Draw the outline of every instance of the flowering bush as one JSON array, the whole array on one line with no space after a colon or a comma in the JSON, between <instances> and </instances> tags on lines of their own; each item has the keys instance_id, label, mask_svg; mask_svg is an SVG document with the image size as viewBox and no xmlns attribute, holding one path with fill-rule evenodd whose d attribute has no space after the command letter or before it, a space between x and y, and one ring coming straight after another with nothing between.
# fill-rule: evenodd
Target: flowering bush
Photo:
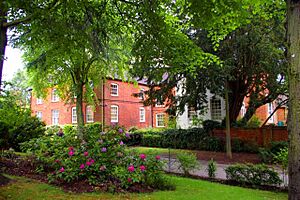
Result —
<instances>
[{"instance_id":1,"label":"flowering bush","mask_svg":"<svg viewBox=\"0 0 300 200\"><path fill-rule=\"evenodd\" d=\"M133 151L131 151L124 157L123 161L120 165L115 167L113 174L116 177L120 180L121 180L122 186L126 188L136 183L142 183L148 185L149 185L155 188L156 187L155 180L161 180L162 178L163 167L163 163L160 159L160 156L156 156L152 155L151 156L147 156L144 154L139 154Z\"/></svg>"},{"instance_id":2,"label":"flowering bush","mask_svg":"<svg viewBox=\"0 0 300 200\"><path fill-rule=\"evenodd\" d=\"M64 136L59 136L56 134L50 134L34 140L22 144L23 150L29 151L35 155L37 159L42 164L41 168L50 168L49 175L49 181L56 181L56 180L69 182L81 180L86 180L91 184L96 185L111 180L117 181L121 186L126 188L133 184L142 183L154 186L155 180L162 180L162 163L159 156L148 156L144 154L139 155L135 152L125 151L126 147L123 142L126 138L126 132L122 127L116 126L109 128L104 132L91 131L86 133L87 137L83 141L78 139L73 127L68 126L67 131L64 127Z\"/></svg>"}]
</instances>

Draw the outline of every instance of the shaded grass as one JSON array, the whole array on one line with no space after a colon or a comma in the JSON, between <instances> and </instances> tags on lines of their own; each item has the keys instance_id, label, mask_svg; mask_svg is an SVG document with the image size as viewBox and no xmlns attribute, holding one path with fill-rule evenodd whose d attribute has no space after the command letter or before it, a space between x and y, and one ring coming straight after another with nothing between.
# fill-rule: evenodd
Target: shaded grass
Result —
<instances>
[{"instance_id":1,"label":"shaded grass","mask_svg":"<svg viewBox=\"0 0 300 200\"><path fill-rule=\"evenodd\" d=\"M65 192L58 188L50 185L33 180L21 177L9 176L15 181L6 186L0 187L0 199L17 199L21 200L38 199L85 199L89 200L100 199L139 199L144 200L148 199L171 200L197 200L201 199L206 200L240 200L282 200L287 199L287 193L280 193L250 189L213 183L206 181L170 176L169 177L176 186L176 191L161 191L152 193L140 194L131 194L127 193L123 194L99 193L96 192L92 193L77 194Z\"/></svg>"},{"instance_id":2,"label":"shaded grass","mask_svg":"<svg viewBox=\"0 0 300 200\"><path fill-rule=\"evenodd\" d=\"M137 151L139 153L149 154L154 155L152 154L157 155L155 154L162 155L168 155L170 153L171 155L175 155L181 152L194 152L190 150L173 149L163 148L144 147L131 147L128 149L131 149Z\"/></svg>"}]
</instances>

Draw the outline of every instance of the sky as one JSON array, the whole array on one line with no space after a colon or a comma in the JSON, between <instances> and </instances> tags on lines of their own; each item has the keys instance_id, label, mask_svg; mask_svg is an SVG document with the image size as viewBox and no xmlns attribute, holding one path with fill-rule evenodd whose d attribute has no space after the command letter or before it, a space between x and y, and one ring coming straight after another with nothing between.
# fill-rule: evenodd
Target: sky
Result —
<instances>
[{"instance_id":1,"label":"sky","mask_svg":"<svg viewBox=\"0 0 300 200\"><path fill-rule=\"evenodd\" d=\"M12 79L13 75L19 70L17 69L23 69L24 67L21 56L22 56L22 53L20 49L16 49L9 46L6 47L5 58L6 58L4 62L3 71L3 79L4 81L8 81Z\"/></svg>"}]
</instances>

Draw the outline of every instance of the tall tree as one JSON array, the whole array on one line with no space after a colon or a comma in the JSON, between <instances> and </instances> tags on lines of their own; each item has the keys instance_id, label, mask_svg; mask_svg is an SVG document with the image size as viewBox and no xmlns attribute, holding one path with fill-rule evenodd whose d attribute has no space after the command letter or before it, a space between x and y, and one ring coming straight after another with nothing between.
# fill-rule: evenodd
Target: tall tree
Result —
<instances>
[{"instance_id":1,"label":"tall tree","mask_svg":"<svg viewBox=\"0 0 300 200\"><path fill-rule=\"evenodd\" d=\"M300 199L300 139L300 127L299 129L300 121L300 81L300 25L300 0L287 0L287 23L288 25L287 36L289 48L288 48L289 70L288 68L289 78L289 113L288 122L289 144L289 166L288 170L289 174L289 200L296 200Z\"/></svg>"},{"instance_id":2,"label":"tall tree","mask_svg":"<svg viewBox=\"0 0 300 200\"><path fill-rule=\"evenodd\" d=\"M33 22L35 19L39 18L40 15L44 13L51 12L51 9L56 6L59 0L46 0L48 1L40 0L25 0L27 1L19 0L5 0L0 2L0 87L1 89L2 79L3 65L5 58L5 53L6 47L9 41L8 32L10 30L14 37L18 37L14 33L15 28L19 28L21 26L27 26L29 22ZM11 44L14 45L14 41L11 41Z\"/></svg>"},{"instance_id":3,"label":"tall tree","mask_svg":"<svg viewBox=\"0 0 300 200\"><path fill-rule=\"evenodd\" d=\"M25 51L25 60L27 61L30 78L34 90L38 96L43 96L45 89L54 87L58 88L60 95L65 97L64 100L72 100L76 102L76 106L78 129L78 135L82 140L84 135L83 130L84 123L83 108L83 101L91 103L97 100L93 89L99 86L100 82L108 76L123 78L125 69L129 66L126 63L128 50L125 49L131 44L131 39L126 24L122 21L122 17L115 1L83 1L61 1L49 14L41 15L39 19L29 25L31 26L21 27L18 31L22 34L17 42Z\"/></svg>"}]
</instances>

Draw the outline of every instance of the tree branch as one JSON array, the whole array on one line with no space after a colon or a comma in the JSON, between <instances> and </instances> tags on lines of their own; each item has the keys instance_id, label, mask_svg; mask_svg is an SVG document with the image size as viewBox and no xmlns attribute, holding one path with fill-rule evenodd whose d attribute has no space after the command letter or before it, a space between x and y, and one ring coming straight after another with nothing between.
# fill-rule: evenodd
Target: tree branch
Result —
<instances>
[{"instance_id":1,"label":"tree branch","mask_svg":"<svg viewBox=\"0 0 300 200\"><path fill-rule=\"evenodd\" d=\"M19 19L15 20L11 22L9 22L3 23L3 27L6 28L12 27L20 24L23 23L30 21L32 17L32 15Z\"/></svg>"}]
</instances>

